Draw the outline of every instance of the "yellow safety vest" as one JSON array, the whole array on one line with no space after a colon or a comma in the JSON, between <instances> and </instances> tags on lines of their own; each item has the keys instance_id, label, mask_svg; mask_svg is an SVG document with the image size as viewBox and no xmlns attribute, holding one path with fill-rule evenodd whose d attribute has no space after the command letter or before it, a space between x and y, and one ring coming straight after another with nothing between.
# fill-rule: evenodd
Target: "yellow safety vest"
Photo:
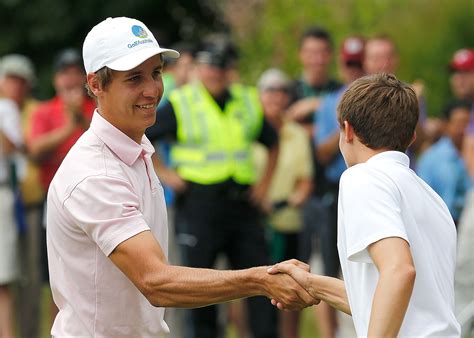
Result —
<instances>
[{"instance_id":1,"label":"yellow safety vest","mask_svg":"<svg viewBox=\"0 0 474 338\"><path fill-rule=\"evenodd\" d=\"M251 146L260 133L263 120L263 114L256 89L236 84L229 87L231 96L223 112L218 105L201 83L192 83L184 86L172 92L169 98L175 112L177 123L177 143L171 148L171 159L180 176L189 181L201 184L213 184L225 181L230 178L241 184L252 184L256 178L256 173L253 162Z\"/></svg>"}]
</instances>

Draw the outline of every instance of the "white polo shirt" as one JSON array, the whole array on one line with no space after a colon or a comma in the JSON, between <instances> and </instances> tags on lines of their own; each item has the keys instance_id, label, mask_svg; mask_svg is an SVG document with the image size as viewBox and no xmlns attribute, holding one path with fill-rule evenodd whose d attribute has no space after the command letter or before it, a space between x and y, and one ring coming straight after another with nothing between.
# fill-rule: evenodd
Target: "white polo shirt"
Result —
<instances>
[{"instance_id":1,"label":"white polo shirt","mask_svg":"<svg viewBox=\"0 0 474 338\"><path fill-rule=\"evenodd\" d=\"M371 259L367 249L370 244L387 237L401 237L409 243L417 274L411 299L399 335L401 337L460 337L460 327L454 315L454 289L453 285L456 253L456 232L454 223L447 207L439 196L409 168L409 159L404 153L393 151L387 151L374 156L367 161L347 169L341 177L338 209L338 247L343 275L358 338L367 336L373 298L379 275L376 267Z\"/></svg>"},{"instance_id":2,"label":"white polo shirt","mask_svg":"<svg viewBox=\"0 0 474 338\"><path fill-rule=\"evenodd\" d=\"M140 232L151 230L166 254L168 246L167 216L162 187L153 169L151 158L154 149L145 135L140 146L108 122L96 110L90 127L71 149L58 170L49 188L47 204L47 244L51 287L54 300L59 309L51 334L56 337L166 337L170 330L163 319L164 309L153 307L126 276L107 258L117 245Z\"/></svg>"}]
</instances>

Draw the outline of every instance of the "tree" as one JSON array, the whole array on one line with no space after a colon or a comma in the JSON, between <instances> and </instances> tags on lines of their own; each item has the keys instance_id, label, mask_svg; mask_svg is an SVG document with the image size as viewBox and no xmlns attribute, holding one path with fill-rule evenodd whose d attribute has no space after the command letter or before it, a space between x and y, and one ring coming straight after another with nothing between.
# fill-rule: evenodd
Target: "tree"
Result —
<instances>
[{"instance_id":1,"label":"tree","mask_svg":"<svg viewBox=\"0 0 474 338\"><path fill-rule=\"evenodd\" d=\"M218 14L207 1L166 0L155 1L147 0L117 0L111 1L77 0L0 0L0 29L3 33L0 42L0 56L10 53L20 53L29 56L35 64L38 70L39 82L37 93L42 99L52 95L51 76L51 68L55 55L62 49L69 47L74 47L80 50L84 39L87 33L93 26L107 17L126 16L136 18L144 22L154 33L160 43L166 46L181 40L194 40L206 32L225 29L225 25L219 18Z\"/></svg>"}]
</instances>

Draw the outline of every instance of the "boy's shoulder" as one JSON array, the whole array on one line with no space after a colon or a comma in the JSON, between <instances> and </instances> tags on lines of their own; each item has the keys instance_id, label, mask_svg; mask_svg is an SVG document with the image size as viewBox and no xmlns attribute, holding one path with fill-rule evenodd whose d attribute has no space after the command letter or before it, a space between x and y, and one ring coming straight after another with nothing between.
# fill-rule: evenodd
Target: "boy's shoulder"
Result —
<instances>
[{"instance_id":1,"label":"boy's shoulder","mask_svg":"<svg viewBox=\"0 0 474 338\"><path fill-rule=\"evenodd\" d=\"M340 188L353 189L360 192L375 190L397 190L397 175L394 175L387 169L385 164L378 161L374 162L366 162L357 164L345 170L340 179Z\"/></svg>"}]
</instances>

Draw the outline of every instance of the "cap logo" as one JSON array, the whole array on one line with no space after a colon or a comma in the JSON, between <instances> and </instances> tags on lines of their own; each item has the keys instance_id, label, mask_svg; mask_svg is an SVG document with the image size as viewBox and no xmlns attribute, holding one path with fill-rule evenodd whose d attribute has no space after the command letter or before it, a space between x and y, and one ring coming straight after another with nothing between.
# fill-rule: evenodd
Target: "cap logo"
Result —
<instances>
[{"instance_id":1,"label":"cap logo","mask_svg":"<svg viewBox=\"0 0 474 338\"><path fill-rule=\"evenodd\" d=\"M146 38L148 35L146 31L140 26L136 25L135 25L130 29L132 29L132 33L136 36L140 38Z\"/></svg>"}]
</instances>

